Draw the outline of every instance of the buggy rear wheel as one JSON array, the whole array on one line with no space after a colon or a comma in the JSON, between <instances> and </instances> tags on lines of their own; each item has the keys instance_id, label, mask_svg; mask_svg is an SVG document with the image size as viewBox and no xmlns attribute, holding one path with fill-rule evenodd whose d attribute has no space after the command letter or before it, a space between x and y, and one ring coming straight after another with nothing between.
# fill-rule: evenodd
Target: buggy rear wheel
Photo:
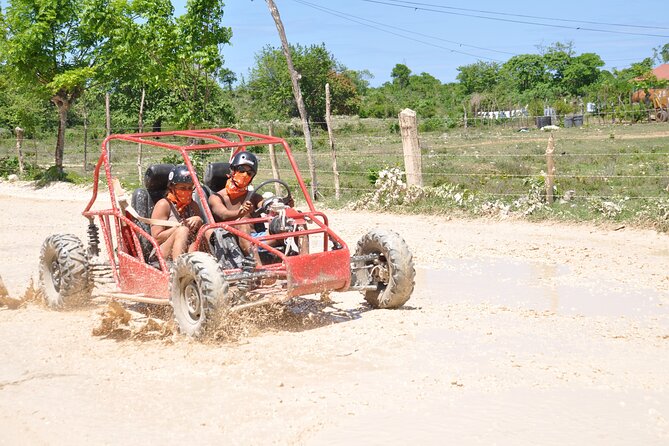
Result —
<instances>
[{"instance_id":1,"label":"buggy rear wheel","mask_svg":"<svg viewBox=\"0 0 669 446\"><path fill-rule=\"evenodd\" d=\"M57 234L48 237L44 242L41 249L39 275L39 283L47 304L53 308L81 305L90 299L92 290L92 284L89 274L88 262L84 245L77 236L70 234Z\"/></svg>"},{"instance_id":2,"label":"buggy rear wheel","mask_svg":"<svg viewBox=\"0 0 669 446\"><path fill-rule=\"evenodd\" d=\"M214 257L209 254L201 252L194 252L180 256L172 266L170 285L170 301L174 311L174 316L181 333L191 337L197 338L214 329L220 322L228 305L228 285L220 268Z\"/></svg>"},{"instance_id":3,"label":"buggy rear wheel","mask_svg":"<svg viewBox=\"0 0 669 446\"><path fill-rule=\"evenodd\" d=\"M377 286L375 290L364 291L365 299L373 308L398 308L408 301L414 288L415 271L411 253L405 241L396 232L375 229L370 231L360 239L357 246L356 255L378 254L378 258L367 262L367 268L361 270L357 273L366 275L360 282Z\"/></svg>"}]
</instances>

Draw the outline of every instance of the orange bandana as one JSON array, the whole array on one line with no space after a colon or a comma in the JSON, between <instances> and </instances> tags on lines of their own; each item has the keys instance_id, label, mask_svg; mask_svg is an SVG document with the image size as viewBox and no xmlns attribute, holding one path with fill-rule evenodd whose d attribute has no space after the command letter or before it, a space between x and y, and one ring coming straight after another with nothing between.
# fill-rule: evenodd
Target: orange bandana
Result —
<instances>
[{"instance_id":1,"label":"orange bandana","mask_svg":"<svg viewBox=\"0 0 669 446\"><path fill-rule=\"evenodd\" d=\"M192 191L186 190L175 190L174 192L170 191L166 198L174 204L180 214L182 214L186 207L188 207L192 201Z\"/></svg>"},{"instance_id":2,"label":"orange bandana","mask_svg":"<svg viewBox=\"0 0 669 446\"><path fill-rule=\"evenodd\" d=\"M226 184L226 191L229 197L234 200L246 194L247 190L252 178L248 173L242 172L233 172L230 177Z\"/></svg>"}]
</instances>

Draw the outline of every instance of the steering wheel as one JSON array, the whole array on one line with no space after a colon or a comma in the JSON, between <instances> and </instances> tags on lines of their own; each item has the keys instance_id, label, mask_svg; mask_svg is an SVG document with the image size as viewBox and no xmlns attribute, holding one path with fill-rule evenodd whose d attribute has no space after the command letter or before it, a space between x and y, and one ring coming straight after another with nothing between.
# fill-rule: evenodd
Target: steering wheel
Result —
<instances>
[{"instance_id":1,"label":"steering wheel","mask_svg":"<svg viewBox=\"0 0 669 446\"><path fill-rule=\"evenodd\" d=\"M273 197L263 201L263 205L251 214L252 217L258 217L263 213L267 214L269 210L270 206L278 201L286 205L291 202L292 198L291 192L289 187L287 183L281 180L277 179L269 179L261 183L255 188L254 193L258 193L261 189L269 184L276 183L280 184L285 189L286 195L279 197Z\"/></svg>"}]
</instances>

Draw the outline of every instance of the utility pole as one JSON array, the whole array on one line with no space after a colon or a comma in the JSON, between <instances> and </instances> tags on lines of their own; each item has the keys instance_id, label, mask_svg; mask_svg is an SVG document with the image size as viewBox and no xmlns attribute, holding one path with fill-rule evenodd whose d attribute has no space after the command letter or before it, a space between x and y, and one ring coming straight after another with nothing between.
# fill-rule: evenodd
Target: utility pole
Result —
<instances>
[{"instance_id":1,"label":"utility pole","mask_svg":"<svg viewBox=\"0 0 669 446\"><path fill-rule=\"evenodd\" d=\"M313 148L307 113L299 83L300 76L295 69L290 52L290 48L285 34L285 30L282 23L279 12L273 0L266 0L267 5L274 20L279 34L291 79L293 92L301 119L304 134L311 180L311 193L312 199L316 199L317 188L316 171L313 153Z\"/></svg>"}]
</instances>

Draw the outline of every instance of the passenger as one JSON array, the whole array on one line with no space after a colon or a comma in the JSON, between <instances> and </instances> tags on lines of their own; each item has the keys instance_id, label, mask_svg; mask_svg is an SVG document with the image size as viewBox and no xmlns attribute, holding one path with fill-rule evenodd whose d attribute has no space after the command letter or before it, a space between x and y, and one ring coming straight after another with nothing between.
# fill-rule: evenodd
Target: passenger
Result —
<instances>
[{"instance_id":1,"label":"passenger","mask_svg":"<svg viewBox=\"0 0 669 446\"><path fill-rule=\"evenodd\" d=\"M174 260L186 251L191 252L195 250L194 240L198 230L203 223L202 217L198 206L192 199L194 183L186 165L178 165L173 168L168 177L168 191L165 198L158 201L153 210L151 219L166 220L182 223L178 226L164 226L157 224L151 224L151 234L159 244L161 253L164 258Z\"/></svg>"}]
</instances>

